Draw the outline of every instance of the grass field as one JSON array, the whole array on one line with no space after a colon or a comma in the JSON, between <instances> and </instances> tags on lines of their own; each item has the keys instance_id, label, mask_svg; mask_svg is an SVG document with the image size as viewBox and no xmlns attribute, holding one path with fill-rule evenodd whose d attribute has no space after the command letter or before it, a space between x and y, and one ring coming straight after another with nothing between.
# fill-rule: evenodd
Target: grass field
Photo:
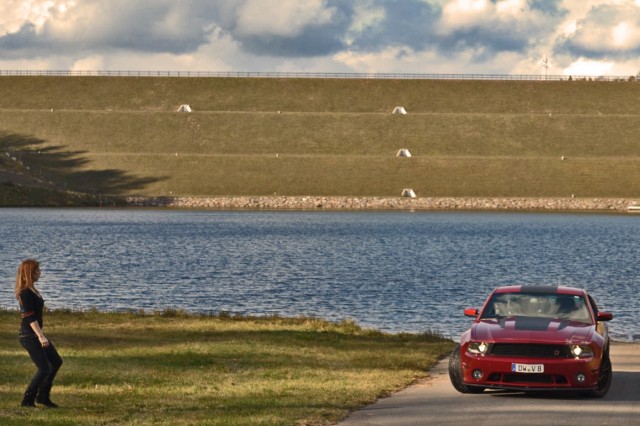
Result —
<instances>
[{"instance_id":1,"label":"grass field","mask_svg":"<svg viewBox=\"0 0 640 426\"><path fill-rule=\"evenodd\" d=\"M640 84L632 82L562 82L304 79L71 77L1 77L0 82L0 146L30 168L28 172L68 188L93 194L206 196L263 195L307 195L398 196L403 188L412 187L419 196L590 197L638 197L640 193L640 148L636 136L640 130ZM408 148L414 156L408 160L394 157L399 148ZM390 114L395 105L403 105L410 113L404 117ZM192 105L194 113L174 112L182 102Z\"/></svg>"},{"instance_id":2,"label":"grass field","mask_svg":"<svg viewBox=\"0 0 640 426\"><path fill-rule=\"evenodd\" d=\"M452 349L453 342L428 333L420 335L390 335L362 329L349 320L334 323L308 318L240 318L221 316L192 316L170 311L160 314L47 312L44 331L56 345L64 361L53 389L52 400L60 405L58 410L19 407L23 392L35 368L17 341L18 312L0 311L0 416L0 425L38 424L43 425L79 424L84 425L116 424L301 425L324 425L333 423L355 409L427 375L426 370Z\"/></svg>"}]
</instances>

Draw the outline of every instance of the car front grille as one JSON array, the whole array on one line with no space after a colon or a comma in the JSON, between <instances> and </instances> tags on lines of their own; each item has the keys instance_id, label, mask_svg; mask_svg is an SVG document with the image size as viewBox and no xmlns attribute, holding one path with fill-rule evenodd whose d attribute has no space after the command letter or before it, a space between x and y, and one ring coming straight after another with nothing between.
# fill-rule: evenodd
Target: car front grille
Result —
<instances>
[{"instance_id":1,"label":"car front grille","mask_svg":"<svg viewBox=\"0 0 640 426\"><path fill-rule=\"evenodd\" d=\"M561 375L537 374L499 373L493 373L488 377L488 381L497 384L515 384L528 385L545 384L557 386L564 386L568 385L567 379Z\"/></svg>"},{"instance_id":2,"label":"car front grille","mask_svg":"<svg viewBox=\"0 0 640 426\"><path fill-rule=\"evenodd\" d=\"M564 345L529 344L515 344L497 343L492 345L490 354L494 356L522 357L535 358L571 358L569 347Z\"/></svg>"}]
</instances>

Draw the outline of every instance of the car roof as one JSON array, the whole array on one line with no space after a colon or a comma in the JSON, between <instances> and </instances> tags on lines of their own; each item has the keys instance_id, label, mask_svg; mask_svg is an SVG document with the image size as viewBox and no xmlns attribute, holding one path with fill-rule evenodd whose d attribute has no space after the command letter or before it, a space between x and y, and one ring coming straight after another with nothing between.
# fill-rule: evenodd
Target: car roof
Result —
<instances>
[{"instance_id":1,"label":"car roof","mask_svg":"<svg viewBox=\"0 0 640 426\"><path fill-rule=\"evenodd\" d=\"M552 294L560 294L577 295L582 296L586 294L585 290L572 287L564 286L536 285L514 285L512 286L507 286L499 287L494 290L495 293L529 293Z\"/></svg>"}]
</instances>

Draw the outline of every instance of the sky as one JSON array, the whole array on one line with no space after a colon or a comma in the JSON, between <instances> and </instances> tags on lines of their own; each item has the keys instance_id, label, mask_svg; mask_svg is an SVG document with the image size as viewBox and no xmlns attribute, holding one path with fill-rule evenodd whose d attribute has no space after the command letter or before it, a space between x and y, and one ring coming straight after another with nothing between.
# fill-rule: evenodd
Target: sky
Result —
<instances>
[{"instance_id":1,"label":"sky","mask_svg":"<svg viewBox=\"0 0 640 426\"><path fill-rule=\"evenodd\" d=\"M640 0L0 0L0 70L147 71L271 72L477 74L517 74L591 76L635 76L640 70Z\"/></svg>"}]
</instances>

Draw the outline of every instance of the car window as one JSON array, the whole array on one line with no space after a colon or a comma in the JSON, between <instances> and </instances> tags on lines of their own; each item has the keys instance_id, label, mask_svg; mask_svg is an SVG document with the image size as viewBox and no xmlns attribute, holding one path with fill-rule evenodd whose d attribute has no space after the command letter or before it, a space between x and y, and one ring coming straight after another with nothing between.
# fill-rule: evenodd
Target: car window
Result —
<instances>
[{"instance_id":1,"label":"car window","mask_svg":"<svg viewBox=\"0 0 640 426\"><path fill-rule=\"evenodd\" d=\"M560 294L520 293L496 293L487 304L480 318L526 317L535 317L553 319L566 320L591 323L591 317L585 299L581 296Z\"/></svg>"}]
</instances>

